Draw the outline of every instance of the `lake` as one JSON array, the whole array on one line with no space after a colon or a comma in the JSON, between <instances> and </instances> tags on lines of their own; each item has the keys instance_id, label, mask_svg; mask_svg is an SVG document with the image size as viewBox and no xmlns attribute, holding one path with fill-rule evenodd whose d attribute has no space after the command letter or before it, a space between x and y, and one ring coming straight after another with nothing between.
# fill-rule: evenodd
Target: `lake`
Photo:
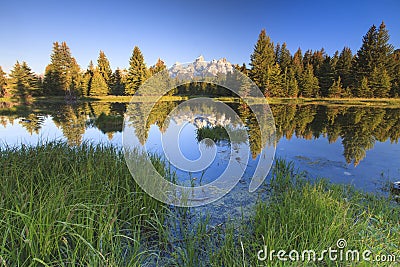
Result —
<instances>
[{"instance_id":1,"label":"lake","mask_svg":"<svg viewBox=\"0 0 400 267\"><path fill-rule=\"evenodd\" d=\"M324 177L335 183L352 184L358 189L376 193L390 181L400 181L400 146L398 142L400 137L400 108L376 107L360 106L275 104L270 106L275 121L276 131L276 156L293 162L298 171L303 171L311 178ZM122 146L122 131L124 116L128 108L129 103L84 102L75 104L45 103L36 103L31 106L18 106L8 103L1 103L0 116L0 136L1 146L17 146L23 144L35 145L39 142L54 140L64 140L72 146L88 142ZM232 143L225 138L226 132L220 127L229 124L229 116L212 110L207 116L197 114L196 108L189 108L184 112L168 117L166 116L181 102L175 101L157 103L153 110L144 130L135 132L138 141L153 153L163 154L160 138L176 125L186 123L180 132L179 143L183 155L192 161L199 157L198 143L205 139L215 139L217 157L204 172L177 172L178 177L185 185L196 179L196 183L208 183L218 176L227 164L227 154ZM274 144L260 144L257 138L257 125L252 118L251 111L242 103L227 103L239 116L244 123L235 129L239 136L237 142L247 143L250 149L248 167L242 179L231 193L215 204L215 209L222 208L232 202L254 202L266 188L262 187L253 194L248 192L249 180L259 159L258 155L263 148ZM131 109L139 113L143 103L135 103ZM247 129L249 134L248 139L241 132ZM236 205L238 213L241 205Z\"/></svg>"}]
</instances>

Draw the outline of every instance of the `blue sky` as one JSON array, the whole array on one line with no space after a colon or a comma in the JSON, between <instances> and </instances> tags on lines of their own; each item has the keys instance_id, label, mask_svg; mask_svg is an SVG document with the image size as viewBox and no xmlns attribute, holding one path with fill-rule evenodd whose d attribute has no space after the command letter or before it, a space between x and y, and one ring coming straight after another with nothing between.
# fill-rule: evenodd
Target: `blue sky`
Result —
<instances>
[{"instance_id":1,"label":"blue sky","mask_svg":"<svg viewBox=\"0 0 400 267\"><path fill-rule=\"evenodd\" d=\"M400 2L395 0L369 1L295 1L216 1L179 1L175 0L161 1L9 1L0 3L0 21L1 29L0 52L0 65L8 72L17 60L26 61L36 73L43 73L45 67L49 62L53 41L66 41L76 59L82 68L86 68L90 60L96 61L100 50L105 51L113 69L127 67L134 46L138 45L142 51L148 66L153 65L159 56L169 66L176 62L188 62L202 54L206 60L225 57L232 63L248 63L260 30L264 28L275 43L286 43L293 54L299 46L303 50L324 48L330 55L348 45L354 52L360 47L362 37L372 24L379 25L383 19L391 36L390 41L396 48L400 48Z\"/></svg>"}]
</instances>

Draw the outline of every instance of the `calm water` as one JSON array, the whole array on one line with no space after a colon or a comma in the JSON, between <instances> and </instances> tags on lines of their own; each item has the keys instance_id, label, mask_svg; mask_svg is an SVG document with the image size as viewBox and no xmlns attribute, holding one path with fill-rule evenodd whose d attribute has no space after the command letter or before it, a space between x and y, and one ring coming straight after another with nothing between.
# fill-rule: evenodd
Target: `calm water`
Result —
<instances>
[{"instance_id":1,"label":"calm water","mask_svg":"<svg viewBox=\"0 0 400 267\"><path fill-rule=\"evenodd\" d=\"M312 105L283 105L270 105L275 121L278 139L276 147L276 156L292 161L299 170L308 172L309 177L326 177L336 183L350 183L365 191L376 191L386 182L400 180L400 146L398 142L400 135L400 108L351 107ZM0 112L0 135L1 145L37 144L39 140L65 140L71 145L78 145L85 141L122 146L122 127L127 104L121 103L95 103L65 104L38 104L28 107L18 107L3 103ZM194 160L199 157L198 143L203 137L199 136L198 129L206 125L211 127L228 125L228 116L224 114L211 114L192 120L182 112L174 117L165 118L179 103L175 102L160 102L153 110L145 130L135 133L139 142L145 145L151 151L161 154L162 148L159 139L174 125L185 123L180 136L180 145L183 155L189 159ZM241 128L250 130L247 142L251 151L249 169L242 180L232 193L237 200L237 194L247 191L252 168L258 161L258 154L267 144L258 144L256 126L248 107L237 104L229 104L246 124ZM178 173L180 179L189 181L192 177L203 175L203 182L210 181L220 174L227 162L230 143L223 138L216 142L217 156L215 160L205 173ZM196 115L196 110L187 110L187 114ZM133 108L140 112L140 104ZM230 198L226 198L221 205Z\"/></svg>"}]
</instances>

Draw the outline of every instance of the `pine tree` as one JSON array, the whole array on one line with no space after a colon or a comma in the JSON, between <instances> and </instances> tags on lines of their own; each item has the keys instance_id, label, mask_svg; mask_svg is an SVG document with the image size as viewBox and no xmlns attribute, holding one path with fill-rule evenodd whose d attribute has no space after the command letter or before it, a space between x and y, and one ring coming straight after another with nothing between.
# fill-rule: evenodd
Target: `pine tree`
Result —
<instances>
[{"instance_id":1,"label":"pine tree","mask_svg":"<svg viewBox=\"0 0 400 267\"><path fill-rule=\"evenodd\" d=\"M238 68L239 71L248 77L250 76L250 70L248 69L247 68L245 63L243 63L241 67Z\"/></svg>"},{"instance_id":2,"label":"pine tree","mask_svg":"<svg viewBox=\"0 0 400 267\"><path fill-rule=\"evenodd\" d=\"M333 71L336 77L337 75L337 64L339 57L339 52L336 50L332 58L331 59L331 66Z\"/></svg>"},{"instance_id":3,"label":"pine tree","mask_svg":"<svg viewBox=\"0 0 400 267\"><path fill-rule=\"evenodd\" d=\"M332 85L334 83L335 77L334 69L332 66L332 60L329 56L325 56L324 60L319 69L319 76L317 77L319 82L320 88L320 95L324 97L328 96L329 94L329 89Z\"/></svg>"},{"instance_id":4,"label":"pine tree","mask_svg":"<svg viewBox=\"0 0 400 267\"><path fill-rule=\"evenodd\" d=\"M49 95L63 95L68 92L76 90L80 82L80 68L76 61L72 56L69 48L65 42L60 43L56 42L53 45L53 49L51 57L51 63L46 67L44 81L44 91Z\"/></svg>"},{"instance_id":5,"label":"pine tree","mask_svg":"<svg viewBox=\"0 0 400 267\"><path fill-rule=\"evenodd\" d=\"M350 87L353 82L352 71L352 65L353 57L351 49L347 47L344 47L339 56L336 66L336 77L340 76L343 84L344 89L345 88Z\"/></svg>"},{"instance_id":6,"label":"pine tree","mask_svg":"<svg viewBox=\"0 0 400 267\"><path fill-rule=\"evenodd\" d=\"M391 76L394 74L394 68L395 63L394 63L392 55L393 55L394 49L393 45L389 43L390 36L389 35L388 31L384 22L382 22L379 27L377 34L376 60L375 66L378 67L384 68L387 72L388 75Z\"/></svg>"},{"instance_id":7,"label":"pine tree","mask_svg":"<svg viewBox=\"0 0 400 267\"><path fill-rule=\"evenodd\" d=\"M391 92L391 96L394 97L399 97L400 95L400 49L397 49L393 54L394 69L394 73L393 78L394 76L393 83L393 84Z\"/></svg>"},{"instance_id":8,"label":"pine tree","mask_svg":"<svg viewBox=\"0 0 400 267\"><path fill-rule=\"evenodd\" d=\"M280 49L278 60L277 60L280 66L282 71L289 68L291 64L292 58L292 57L289 50L288 51L286 43L283 43Z\"/></svg>"},{"instance_id":9,"label":"pine tree","mask_svg":"<svg viewBox=\"0 0 400 267\"><path fill-rule=\"evenodd\" d=\"M92 96L103 96L107 95L109 91L108 86L99 69L97 67L94 71L90 86L89 95Z\"/></svg>"},{"instance_id":10,"label":"pine tree","mask_svg":"<svg viewBox=\"0 0 400 267\"><path fill-rule=\"evenodd\" d=\"M275 64L271 66L268 66L267 73L267 77L266 90L264 91L264 95L268 97L283 97L284 93L283 89L282 82L281 70L279 64Z\"/></svg>"},{"instance_id":11,"label":"pine tree","mask_svg":"<svg viewBox=\"0 0 400 267\"><path fill-rule=\"evenodd\" d=\"M151 75L153 75L159 72L167 69L167 67L164 62L165 61L162 61L159 57L155 65L151 66L149 69Z\"/></svg>"},{"instance_id":12,"label":"pine tree","mask_svg":"<svg viewBox=\"0 0 400 267\"><path fill-rule=\"evenodd\" d=\"M256 45L255 45L253 53L250 58L251 60L251 78L255 83L264 93L267 88L268 78L268 67L271 67L275 62L275 55L274 46L270 39L270 37L266 35L265 29L263 29L259 35Z\"/></svg>"},{"instance_id":13,"label":"pine tree","mask_svg":"<svg viewBox=\"0 0 400 267\"><path fill-rule=\"evenodd\" d=\"M325 52L323 48L322 49L314 52L313 53L311 57L311 63L313 67L314 73L315 76L319 79L321 75L320 70L320 69L324 62L326 62L326 58L328 57ZM330 64L330 61L329 62Z\"/></svg>"},{"instance_id":14,"label":"pine tree","mask_svg":"<svg viewBox=\"0 0 400 267\"><path fill-rule=\"evenodd\" d=\"M353 86L359 86L363 77L367 77L373 92L379 95L386 95L386 88L393 78L395 68L393 58L393 46L389 42L389 34L383 21L377 30L375 25L371 26L367 33L363 38L363 43L360 49L359 49L355 58L355 62L353 71L356 78L355 85ZM379 81L385 84L379 84L378 80L377 73L384 74L385 72L385 77ZM376 85L380 88L373 89ZM386 82L388 78L389 82Z\"/></svg>"},{"instance_id":15,"label":"pine tree","mask_svg":"<svg viewBox=\"0 0 400 267\"><path fill-rule=\"evenodd\" d=\"M343 92L342 84L340 75L333 83L330 87L328 91L328 95L329 97L338 98L342 96Z\"/></svg>"},{"instance_id":16,"label":"pine tree","mask_svg":"<svg viewBox=\"0 0 400 267\"><path fill-rule=\"evenodd\" d=\"M357 87L363 78L364 77L369 79L371 75L376 63L376 59L375 52L377 44L377 30L375 25L372 25L366 34L363 38L363 42L361 48L357 52L355 59L354 68L354 73L356 80L356 84L353 86Z\"/></svg>"},{"instance_id":17,"label":"pine tree","mask_svg":"<svg viewBox=\"0 0 400 267\"><path fill-rule=\"evenodd\" d=\"M110 85L110 81L112 73L112 72L109 61L106 56L104 52L100 50L99 55L97 62L97 67L105 82L109 85Z\"/></svg>"},{"instance_id":18,"label":"pine tree","mask_svg":"<svg viewBox=\"0 0 400 267\"><path fill-rule=\"evenodd\" d=\"M0 97L2 97L6 96L7 92L6 91L7 81L6 74L2 69L0 65Z\"/></svg>"},{"instance_id":19,"label":"pine tree","mask_svg":"<svg viewBox=\"0 0 400 267\"><path fill-rule=\"evenodd\" d=\"M361 81L361 82L360 86L356 88L355 92L357 97L359 97L368 98L373 97L373 93L369 85L369 83L368 78L364 76Z\"/></svg>"},{"instance_id":20,"label":"pine tree","mask_svg":"<svg viewBox=\"0 0 400 267\"><path fill-rule=\"evenodd\" d=\"M81 94L85 96L89 96L90 94L90 92L91 84L94 72L95 69L92 61L91 60L86 71L83 75L82 80L81 90Z\"/></svg>"},{"instance_id":21,"label":"pine tree","mask_svg":"<svg viewBox=\"0 0 400 267\"><path fill-rule=\"evenodd\" d=\"M126 94L131 95L135 94L135 93L148 77L149 76L148 71L144 62L144 58L140 50L137 46L135 46L132 55L130 59L130 66L128 71L126 87Z\"/></svg>"},{"instance_id":22,"label":"pine tree","mask_svg":"<svg viewBox=\"0 0 400 267\"><path fill-rule=\"evenodd\" d=\"M122 74L121 70L117 68L113 74L112 73L111 82L111 94L116 95L124 95L125 93L125 85L123 81Z\"/></svg>"},{"instance_id":23,"label":"pine tree","mask_svg":"<svg viewBox=\"0 0 400 267\"><path fill-rule=\"evenodd\" d=\"M292 68L294 72L295 76L298 81L300 81L303 71L303 59L302 52L300 48L298 48L298 49L295 53L293 57L292 64Z\"/></svg>"},{"instance_id":24,"label":"pine tree","mask_svg":"<svg viewBox=\"0 0 400 267\"><path fill-rule=\"evenodd\" d=\"M300 87L300 92L303 97L316 97L318 96L319 88L318 79L314 76L312 64L307 64L302 77Z\"/></svg>"},{"instance_id":25,"label":"pine tree","mask_svg":"<svg viewBox=\"0 0 400 267\"><path fill-rule=\"evenodd\" d=\"M297 80L295 76L295 72L290 69L289 68L288 75L288 80L287 95L290 97L297 97L299 92L299 88Z\"/></svg>"},{"instance_id":26,"label":"pine tree","mask_svg":"<svg viewBox=\"0 0 400 267\"><path fill-rule=\"evenodd\" d=\"M302 62L303 62L303 68L305 69L309 64L312 65L312 54L313 54L312 50L308 49L309 50L306 50L305 54L304 54Z\"/></svg>"},{"instance_id":27,"label":"pine tree","mask_svg":"<svg viewBox=\"0 0 400 267\"><path fill-rule=\"evenodd\" d=\"M370 83L373 92L373 96L375 97L382 98L388 97L390 92L391 86L390 78L385 68L381 66L382 67L375 67L372 73Z\"/></svg>"},{"instance_id":28,"label":"pine tree","mask_svg":"<svg viewBox=\"0 0 400 267\"><path fill-rule=\"evenodd\" d=\"M28 98L32 96L34 90L37 90L37 79L28 66L26 62L22 62L22 65L17 61L10 73L10 87L12 96L18 98L19 100L24 102L28 100Z\"/></svg>"}]
</instances>

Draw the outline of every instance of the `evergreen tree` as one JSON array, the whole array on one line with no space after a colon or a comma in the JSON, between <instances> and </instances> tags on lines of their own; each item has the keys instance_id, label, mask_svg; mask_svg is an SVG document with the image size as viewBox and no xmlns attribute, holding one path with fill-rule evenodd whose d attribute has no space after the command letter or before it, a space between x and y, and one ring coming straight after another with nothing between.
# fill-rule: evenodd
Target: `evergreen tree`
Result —
<instances>
[{"instance_id":1,"label":"evergreen tree","mask_svg":"<svg viewBox=\"0 0 400 267\"><path fill-rule=\"evenodd\" d=\"M153 75L159 72L167 69L167 67L164 62L165 61L162 61L159 57L155 65L151 66L149 70L151 75Z\"/></svg>"},{"instance_id":2,"label":"evergreen tree","mask_svg":"<svg viewBox=\"0 0 400 267\"><path fill-rule=\"evenodd\" d=\"M110 85L110 81L112 73L112 72L109 61L106 56L104 52L100 50L99 55L97 62L97 67L99 72L102 76L107 84Z\"/></svg>"},{"instance_id":3,"label":"evergreen tree","mask_svg":"<svg viewBox=\"0 0 400 267\"><path fill-rule=\"evenodd\" d=\"M319 68L319 73L318 71L319 76L317 77L319 82L320 90L320 95L324 97L328 96L330 87L333 85L335 77L334 69L332 66L332 60L329 56L325 56L324 60L320 67Z\"/></svg>"},{"instance_id":4,"label":"evergreen tree","mask_svg":"<svg viewBox=\"0 0 400 267\"><path fill-rule=\"evenodd\" d=\"M270 39L270 37L266 35L265 29L263 29L259 35L256 45L255 45L253 53L250 58L251 60L251 78L255 83L264 93L267 88L268 80L268 68L272 66L275 62L275 55L274 46Z\"/></svg>"},{"instance_id":5,"label":"evergreen tree","mask_svg":"<svg viewBox=\"0 0 400 267\"><path fill-rule=\"evenodd\" d=\"M311 64L312 66L312 54L313 54L312 50L308 49L309 50L306 50L305 54L304 54L302 62L303 62L303 67L304 69L308 66L307 65Z\"/></svg>"},{"instance_id":6,"label":"evergreen tree","mask_svg":"<svg viewBox=\"0 0 400 267\"><path fill-rule=\"evenodd\" d=\"M109 91L108 86L106 82L99 69L97 67L94 71L90 86L89 95L92 96L103 96L107 95Z\"/></svg>"},{"instance_id":7,"label":"evergreen tree","mask_svg":"<svg viewBox=\"0 0 400 267\"><path fill-rule=\"evenodd\" d=\"M7 81L6 74L2 69L0 65L0 97L2 97L6 96L6 91Z\"/></svg>"},{"instance_id":8,"label":"evergreen tree","mask_svg":"<svg viewBox=\"0 0 400 267\"><path fill-rule=\"evenodd\" d=\"M345 88L350 87L353 82L352 71L352 65L353 57L351 49L347 47L344 47L339 56L336 66L336 77L340 76L343 84L344 89Z\"/></svg>"},{"instance_id":9,"label":"evergreen tree","mask_svg":"<svg viewBox=\"0 0 400 267\"><path fill-rule=\"evenodd\" d=\"M284 93L282 85L282 80L281 71L280 67L278 63L275 64L271 66L268 66L267 71L267 77L266 90L264 91L264 95L268 97L283 97Z\"/></svg>"},{"instance_id":10,"label":"evergreen tree","mask_svg":"<svg viewBox=\"0 0 400 267\"><path fill-rule=\"evenodd\" d=\"M393 54L394 69L394 73L393 78L394 76L393 83L393 84L391 92L391 96L395 97L399 97L400 95L400 49L397 49Z\"/></svg>"},{"instance_id":11,"label":"evergreen tree","mask_svg":"<svg viewBox=\"0 0 400 267\"><path fill-rule=\"evenodd\" d=\"M283 43L280 49L278 60L278 62L282 71L289 68L291 65L292 57L289 50L287 48L286 43Z\"/></svg>"},{"instance_id":12,"label":"evergreen tree","mask_svg":"<svg viewBox=\"0 0 400 267\"><path fill-rule=\"evenodd\" d=\"M72 56L69 48L65 42L60 43L56 42L53 45L53 49L51 57L51 63L46 67L44 81L44 90L46 94L53 95L63 95L68 92L76 90L80 82L80 68L76 61Z\"/></svg>"},{"instance_id":13,"label":"evergreen tree","mask_svg":"<svg viewBox=\"0 0 400 267\"><path fill-rule=\"evenodd\" d=\"M295 76L298 81L300 81L302 76L303 70L303 59L302 52L300 48L298 48L293 57L292 64L292 68L294 72Z\"/></svg>"},{"instance_id":14,"label":"evergreen tree","mask_svg":"<svg viewBox=\"0 0 400 267\"><path fill-rule=\"evenodd\" d=\"M135 93L143 83L148 77L149 76L148 71L144 62L144 58L140 50L137 46L135 46L132 55L130 59L130 66L128 71L126 87L126 94L131 95L135 94Z\"/></svg>"},{"instance_id":15,"label":"evergreen tree","mask_svg":"<svg viewBox=\"0 0 400 267\"><path fill-rule=\"evenodd\" d=\"M95 69L92 61L90 61L89 65L86 71L83 75L82 80L81 90L81 94L85 96L89 96L90 94L90 92L91 84L94 72Z\"/></svg>"},{"instance_id":16,"label":"evergreen tree","mask_svg":"<svg viewBox=\"0 0 400 267\"><path fill-rule=\"evenodd\" d=\"M364 77L369 79L375 66L376 57L375 52L377 44L377 33L376 26L372 25L366 34L363 38L363 42L361 48L357 52L355 59L354 69L354 73L356 80L356 84L353 86L357 87Z\"/></svg>"},{"instance_id":17,"label":"evergreen tree","mask_svg":"<svg viewBox=\"0 0 400 267\"><path fill-rule=\"evenodd\" d=\"M388 31L384 22L382 22L379 27L377 34L376 60L375 65L377 67L384 68L389 76L392 76L394 71L394 63L392 55L393 55L394 49L393 45L389 43L390 36L389 35Z\"/></svg>"},{"instance_id":18,"label":"evergreen tree","mask_svg":"<svg viewBox=\"0 0 400 267\"><path fill-rule=\"evenodd\" d=\"M125 85L123 81L122 74L121 70L117 68L113 74L112 73L111 82L111 94L116 95L124 95L125 93Z\"/></svg>"},{"instance_id":19,"label":"evergreen tree","mask_svg":"<svg viewBox=\"0 0 400 267\"><path fill-rule=\"evenodd\" d=\"M297 97L299 92L299 88L297 80L295 76L295 72L290 69L289 69L287 77L288 77L287 82L288 80L287 91L287 96L292 97Z\"/></svg>"},{"instance_id":20,"label":"evergreen tree","mask_svg":"<svg viewBox=\"0 0 400 267\"><path fill-rule=\"evenodd\" d=\"M26 62L22 62L22 65L17 61L10 73L10 87L12 96L17 98L24 102L28 100L28 98L32 96L34 90L37 90L37 79L28 66Z\"/></svg>"},{"instance_id":21,"label":"evergreen tree","mask_svg":"<svg viewBox=\"0 0 400 267\"><path fill-rule=\"evenodd\" d=\"M337 67L337 65L339 58L339 52L336 50L332 58L331 59L331 65L333 72L334 70L335 75L337 75L336 71Z\"/></svg>"},{"instance_id":22,"label":"evergreen tree","mask_svg":"<svg viewBox=\"0 0 400 267\"><path fill-rule=\"evenodd\" d=\"M328 91L328 95L329 97L338 98L342 96L343 92L342 84L340 75L337 80L336 79L330 87Z\"/></svg>"},{"instance_id":23,"label":"evergreen tree","mask_svg":"<svg viewBox=\"0 0 400 267\"><path fill-rule=\"evenodd\" d=\"M383 21L378 30L375 25L371 26L367 33L363 38L363 43L355 58L354 73L356 80L354 86L359 86L363 77L367 77L373 92L374 92L375 96L386 95L387 87L390 84L393 77L395 68L394 69L393 53L394 47L389 43L389 34ZM385 76L381 79L377 77L378 73ZM376 85L380 88L373 89ZM381 81L385 84L380 84Z\"/></svg>"},{"instance_id":24,"label":"evergreen tree","mask_svg":"<svg viewBox=\"0 0 400 267\"><path fill-rule=\"evenodd\" d=\"M388 97L390 92L391 86L390 78L386 70L386 69L381 66L382 67L375 67L373 71L371 76L370 85L372 89L373 95L374 97L383 98Z\"/></svg>"},{"instance_id":25,"label":"evergreen tree","mask_svg":"<svg viewBox=\"0 0 400 267\"><path fill-rule=\"evenodd\" d=\"M318 96L319 88L318 79L314 76L312 64L307 64L302 77L300 87L300 92L303 97L316 97Z\"/></svg>"},{"instance_id":26,"label":"evergreen tree","mask_svg":"<svg viewBox=\"0 0 400 267\"><path fill-rule=\"evenodd\" d=\"M361 82L360 86L356 88L355 93L356 91L356 96L359 97L368 98L373 97L373 93L369 85L369 83L368 78L364 76L361 81Z\"/></svg>"},{"instance_id":27,"label":"evergreen tree","mask_svg":"<svg viewBox=\"0 0 400 267\"><path fill-rule=\"evenodd\" d=\"M326 54L323 48L322 49L314 52L313 53L311 57L311 63L313 67L314 73L314 74L318 79L321 76L320 69L324 62L326 62L327 55ZM330 59L329 62L330 64Z\"/></svg>"}]
</instances>

